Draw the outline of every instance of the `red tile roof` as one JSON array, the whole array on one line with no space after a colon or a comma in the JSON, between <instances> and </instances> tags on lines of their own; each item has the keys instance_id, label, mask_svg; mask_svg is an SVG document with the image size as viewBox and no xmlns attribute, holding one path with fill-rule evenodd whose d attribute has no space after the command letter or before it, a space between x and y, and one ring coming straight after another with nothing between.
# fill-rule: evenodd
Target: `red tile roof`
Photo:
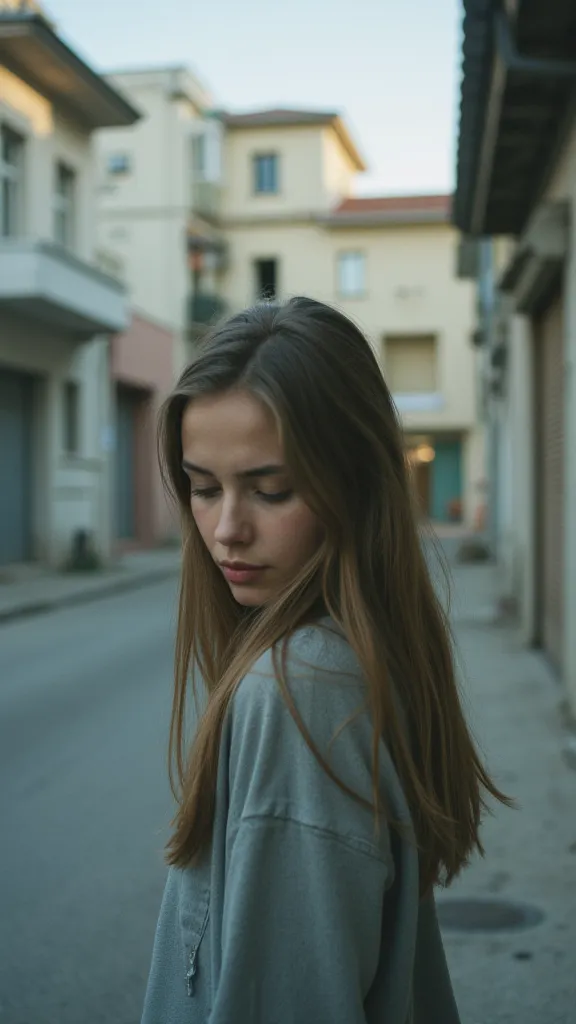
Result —
<instances>
[{"instance_id":1,"label":"red tile roof","mask_svg":"<svg viewBox=\"0 0 576 1024\"><path fill-rule=\"evenodd\" d=\"M417 195L415 196L381 197L354 197L345 199L333 212L335 215L342 214L400 213L417 213L421 212L445 214L447 217L450 213L452 199L451 195Z\"/></svg>"},{"instance_id":2,"label":"red tile roof","mask_svg":"<svg viewBox=\"0 0 576 1024\"><path fill-rule=\"evenodd\" d=\"M352 197L344 199L339 205L332 209L324 219L328 224L354 226L352 225L366 226L382 224L450 223L452 198L450 195L412 195L410 196L384 197Z\"/></svg>"}]
</instances>

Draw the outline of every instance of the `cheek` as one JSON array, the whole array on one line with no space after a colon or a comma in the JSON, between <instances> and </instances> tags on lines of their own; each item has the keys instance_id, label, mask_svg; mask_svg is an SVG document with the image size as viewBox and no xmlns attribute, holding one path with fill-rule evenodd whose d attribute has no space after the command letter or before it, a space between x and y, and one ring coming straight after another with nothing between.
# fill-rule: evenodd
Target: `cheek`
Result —
<instances>
[{"instance_id":1,"label":"cheek","mask_svg":"<svg viewBox=\"0 0 576 1024\"><path fill-rule=\"evenodd\" d=\"M317 518L305 505L287 511L280 517L275 526L275 532L278 546L287 561L297 561L309 556L320 544L322 536L322 528Z\"/></svg>"},{"instance_id":2,"label":"cheek","mask_svg":"<svg viewBox=\"0 0 576 1024\"><path fill-rule=\"evenodd\" d=\"M206 505L196 505L192 502L191 510L197 528L202 538L208 547L211 547L213 537L216 526L216 518L212 509Z\"/></svg>"}]
</instances>

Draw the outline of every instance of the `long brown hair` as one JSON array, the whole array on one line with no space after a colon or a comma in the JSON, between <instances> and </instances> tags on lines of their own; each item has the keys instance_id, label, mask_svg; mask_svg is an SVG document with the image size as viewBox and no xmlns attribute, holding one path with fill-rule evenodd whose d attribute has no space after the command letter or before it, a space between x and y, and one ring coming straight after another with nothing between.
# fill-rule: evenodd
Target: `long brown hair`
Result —
<instances>
[{"instance_id":1,"label":"long brown hair","mask_svg":"<svg viewBox=\"0 0 576 1024\"><path fill-rule=\"evenodd\" d=\"M418 533L402 435L394 405L371 346L356 325L337 310L308 298L294 298L284 304L260 304L215 327L165 403L160 422L160 449L165 483L180 506L183 531L183 559L175 663L175 686L170 735L170 781L179 804L167 850L168 863L181 867L190 865L210 842L214 816L217 768L223 722L235 688L257 658L270 647L277 651L282 641L323 607L343 630L359 660L366 681L373 724L373 808L378 818L386 796L378 792L378 754L383 736L388 746L411 810L419 850L422 893L439 881L449 883L477 848L482 854L479 828L487 794L509 804L482 766L463 715L455 674L452 639L446 615L432 585ZM298 489L325 527L322 547L282 594L263 609L247 611L236 603L198 533L190 508L190 482L182 468L182 418L187 405L199 396L222 393L240 387L266 403L274 412L281 431L286 460ZM186 700L191 680L195 691L198 672L207 689L207 702L189 752L186 737ZM291 699L280 658L276 659L278 682L297 723L324 769L345 789L313 745ZM392 694L392 679L401 704L403 721Z\"/></svg>"}]
</instances>

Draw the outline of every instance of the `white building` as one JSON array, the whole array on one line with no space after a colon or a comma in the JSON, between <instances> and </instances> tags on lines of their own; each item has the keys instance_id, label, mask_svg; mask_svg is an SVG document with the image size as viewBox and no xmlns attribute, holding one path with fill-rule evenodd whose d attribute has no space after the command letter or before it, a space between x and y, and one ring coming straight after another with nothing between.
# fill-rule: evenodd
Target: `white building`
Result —
<instances>
[{"instance_id":1,"label":"white building","mask_svg":"<svg viewBox=\"0 0 576 1024\"><path fill-rule=\"evenodd\" d=\"M135 103L143 117L135 127L114 128L97 133L100 244L120 253L135 305L142 308L175 334L174 359L175 373L185 364L196 328L222 309L217 299L216 277L223 265L223 254L217 222L220 205L220 121L206 116L212 103L209 95L192 73L180 67L114 72L107 79Z\"/></svg>"},{"instance_id":2,"label":"white building","mask_svg":"<svg viewBox=\"0 0 576 1024\"><path fill-rule=\"evenodd\" d=\"M109 421L108 337L125 328L129 320L125 289L99 268L96 252L96 212L92 134L98 128L133 124L139 115L130 104L65 45L41 14L2 6L0 16L0 565L39 559L58 566L66 560L79 530L91 534L97 553L106 559L110 548L109 440L106 431Z\"/></svg>"}]
</instances>

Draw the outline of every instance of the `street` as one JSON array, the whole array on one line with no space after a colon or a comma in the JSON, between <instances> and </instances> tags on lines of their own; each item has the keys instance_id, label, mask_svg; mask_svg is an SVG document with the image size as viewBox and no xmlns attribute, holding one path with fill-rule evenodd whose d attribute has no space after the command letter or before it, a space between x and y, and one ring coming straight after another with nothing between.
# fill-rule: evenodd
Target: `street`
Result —
<instances>
[{"instance_id":1,"label":"street","mask_svg":"<svg viewBox=\"0 0 576 1024\"><path fill-rule=\"evenodd\" d=\"M8 1024L138 1024L154 929L165 874L162 852L171 805L165 774L165 753L171 688L171 644L174 626L175 584L171 581L75 608L21 620L0 629L0 750L2 837L0 956L0 1022ZM524 930L475 932L464 907L461 931L446 930L445 940L463 1024L572 1024L576 1021L573 955L576 943L576 777L562 759L558 693L538 656L517 647L512 631L487 621L486 610L494 591L491 566L457 567L453 616L466 676L468 713L498 783L521 803L519 811L500 810L485 825L486 861L473 864L448 895L438 894L441 911L445 900L476 897L514 901L534 907L544 915L541 923Z\"/></svg>"},{"instance_id":2,"label":"street","mask_svg":"<svg viewBox=\"0 0 576 1024\"><path fill-rule=\"evenodd\" d=\"M0 1020L6 1024L131 1024L139 1021L155 923L165 875L162 852L171 805L164 767L171 680L171 646L175 585L170 582L73 609L21 620L0 630L1 923L0 928Z\"/></svg>"}]
</instances>

